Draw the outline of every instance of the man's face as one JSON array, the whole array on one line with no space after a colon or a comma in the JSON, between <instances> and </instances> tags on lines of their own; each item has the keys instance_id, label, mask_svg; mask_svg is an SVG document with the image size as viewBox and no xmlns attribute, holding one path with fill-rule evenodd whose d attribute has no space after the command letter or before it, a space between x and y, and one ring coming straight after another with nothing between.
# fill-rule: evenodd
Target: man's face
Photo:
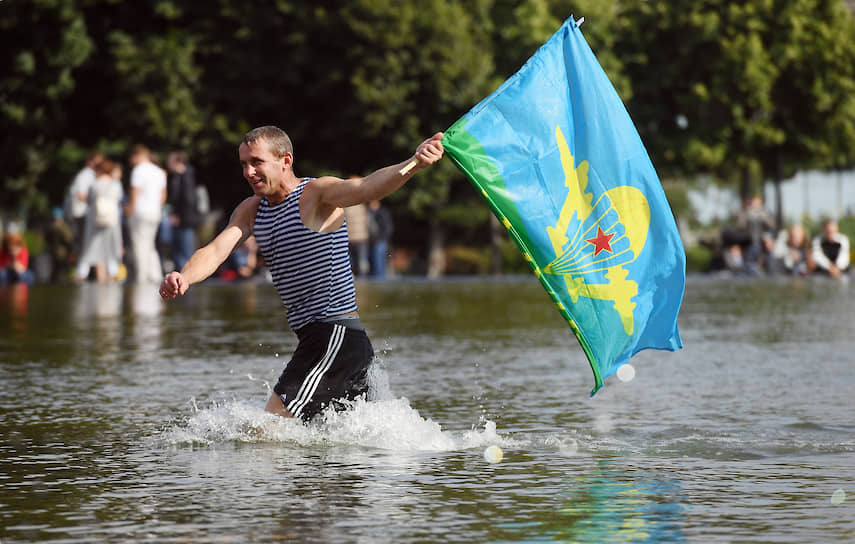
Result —
<instances>
[{"instance_id":1,"label":"man's face","mask_svg":"<svg viewBox=\"0 0 855 544\"><path fill-rule=\"evenodd\" d=\"M239 148L239 155L244 177L251 186L255 194L259 196L268 196L274 194L279 187L282 180L288 157L278 158L271 152L267 143L261 139L249 144L242 143Z\"/></svg>"}]
</instances>

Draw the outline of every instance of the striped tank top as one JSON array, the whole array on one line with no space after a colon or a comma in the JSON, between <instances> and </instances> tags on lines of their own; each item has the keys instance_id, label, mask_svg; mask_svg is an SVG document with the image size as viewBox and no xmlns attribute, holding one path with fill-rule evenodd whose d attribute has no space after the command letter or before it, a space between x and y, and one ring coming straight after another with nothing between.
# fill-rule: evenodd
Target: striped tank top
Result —
<instances>
[{"instance_id":1,"label":"striped tank top","mask_svg":"<svg viewBox=\"0 0 855 544\"><path fill-rule=\"evenodd\" d=\"M299 204L303 190L311 178L305 178L281 203L271 206L265 196L260 202L254 225L254 233L260 250L284 305L289 326L295 331L312 322L347 313L357 311L355 291L348 250L348 240L346 224L331 233L318 233L305 226L300 217Z\"/></svg>"}]
</instances>

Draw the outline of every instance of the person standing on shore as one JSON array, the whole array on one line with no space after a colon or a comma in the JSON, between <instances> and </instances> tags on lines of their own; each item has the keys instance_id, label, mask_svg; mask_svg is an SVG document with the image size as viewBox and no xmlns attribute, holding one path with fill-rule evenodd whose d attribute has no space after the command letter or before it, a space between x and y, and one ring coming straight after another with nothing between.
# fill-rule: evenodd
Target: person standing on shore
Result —
<instances>
[{"instance_id":1,"label":"person standing on shore","mask_svg":"<svg viewBox=\"0 0 855 544\"><path fill-rule=\"evenodd\" d=\"M298 337L298 346L274 388L265 409L274 414L308 420L330 405L337 406L339 400L352 399L367 392L367 370L373 359L373 349L358 316L353 276L348 255L347 231L343 208L385 196L400 188L418 171L438 161L443 154L440 132L420 144L410 160L375 171L366 177L343 180L335 177L301 178L294 171L294 153L290 138L278 127L266 126L254 129L245 135L239 147L239 155L244 177L255 192L235 209L227 226L211 243L196 251L181 271L167 274L160 287L161 298L171 299L184 294L191 285L207 278L249 236L254 235L285 307L289 325Z\"/></svg>"},{"instance_id":2,"label":"person standing on shore","mask_svg":"<svg viewBox=\"0 0 855 544\"><path fill-rule=\"evenodd\" d=\"M358 276L368 275L369 269L369 236L368 213L367 206L363 203L359 203L353 206L350 206L344 209L347 226L351 264L354 274Z\"/></svg>"},{"instance_id":3,"label":"person standing on shore","mask_svg":"<svg viewBox=\"0 0 855 544\"><path fill-rule=\"evenodd\" d=\"M152 161L151 151L143 145L136 145L130 154L130 162L132 166L130 187L130 198L126 208L134 263L135 281L141 283L160 281L163 273L161 262L156 246L157 233L161 218L162 209L167 197L166 180L166 173Z\"/></svg>"},{"instance_id":4,"label":"person standing on shore","mask_svg":"<svg viewBox=\"0 0 855 544\"><path fill-rule=\"evenodd\" d=\"M388 210L382 206L379 200L375 199L368 203L369 216L371 276L375 278L380 279L385 279L386 273L389 249L389 243L394 227L392 217Z\"/></svg>"},{"instance_id":5,"label":"person standing on shore","mask_svg":"<svg viewBox=\"0 0 855 544\"><path fill-rule=\"evenodd\" d=\"M176 270L180 270L195 249L195 243L196 229L199 223L198 204L196 185L195 169L188 161L187 153L183 151L174 151L168 156L167 167L169 173L168 180L167 200L171 208L169 219L173 229L172 235L171 254Z\"/></svg>"},{"instance_id":6,"label":"person standing on shore","mask_svg":"<svg viewBox=\"0 0 855 544\"><path fill-rule=\"evenodd\" d=\"M89 277L91 268L95 268L96 280L101 284L117 278L123 250L120 210L123 193L121 182L121 171L117 164L105 158L96 168L97 176L89 191L89 201L84 248L77 265L76 279L79 284Z\"/></svg>"},{"instance_id":7,"label":"person standing on shore","mask_svg":"<svg viewBox=\"0 0 855 544\"><path fill-rule=\"evenodd\" d=\"M105 160L105 156L99 152L93 152L87 156L84 166L77 173L69 188L66 199L65 212L71 226L73 235L72 252L73 259L79 259L83 249L87 217L89 190L96 178L95 170L100 163Z\"/></svg>"}]
</instances>

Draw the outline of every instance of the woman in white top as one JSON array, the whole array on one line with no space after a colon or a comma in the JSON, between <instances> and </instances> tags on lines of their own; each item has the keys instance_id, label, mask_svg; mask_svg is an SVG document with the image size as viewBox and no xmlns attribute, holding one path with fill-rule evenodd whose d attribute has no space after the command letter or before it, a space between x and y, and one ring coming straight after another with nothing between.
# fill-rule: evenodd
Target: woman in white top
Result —
<instances>
[{"instance_id":1,"label":"woman in white top","mask_svg":"<svg viewBox=\"0 0 855 544\"><path fill-rule=\"evenodd\" d=\"M109 160L104 160L95 167L96 178L89 188L87 214L85 228L83 251L78 262L77 273L77 281L84 281L89 275L91 268L95 267L96 277L99 282L104 282L117 277L122 255L122 240L120 210L123 192L120 180L121 170L117 164Z\"/></svg>"}]
</instances>

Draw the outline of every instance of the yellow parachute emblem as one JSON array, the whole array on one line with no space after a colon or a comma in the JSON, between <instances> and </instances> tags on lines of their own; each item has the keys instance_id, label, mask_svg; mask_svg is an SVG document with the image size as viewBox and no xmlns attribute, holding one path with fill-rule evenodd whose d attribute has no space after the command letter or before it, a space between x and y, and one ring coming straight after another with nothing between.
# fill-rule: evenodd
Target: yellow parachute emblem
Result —
<instances>
[{"instance_id":1,"label":"yellow parachute emblem","mask_svg":"<svg viewBox=\"0 0 855 544\"><path fill-rule=\"evenodd\" d=\"M638 284L627 278L629 271L623 267L637 258L645 244L650 222L649 204L641 191L631 186L619 186L606 191L594 201L594 194L588 190L588 162L584 161L575 169L574 160L560 127L555 128L568 195L564 202L556 225L547 227L547 232L556 256L542 271L547 274L562 276L573 302L577 302L579 297L613 301L627 335L631 335L634 329L633 311L636 304L630 300L638 294ZM585 282L585 275L604 271L607 282L594 284ZM601 210L605 209L592 224L588 220L595 209ZM574 216L577 227L572 233L568 231ZM617 222L607 218L615 215L608 212L616 212ZM620 249L611 247L624 239Z\"/></svg>"}]
</instances>

